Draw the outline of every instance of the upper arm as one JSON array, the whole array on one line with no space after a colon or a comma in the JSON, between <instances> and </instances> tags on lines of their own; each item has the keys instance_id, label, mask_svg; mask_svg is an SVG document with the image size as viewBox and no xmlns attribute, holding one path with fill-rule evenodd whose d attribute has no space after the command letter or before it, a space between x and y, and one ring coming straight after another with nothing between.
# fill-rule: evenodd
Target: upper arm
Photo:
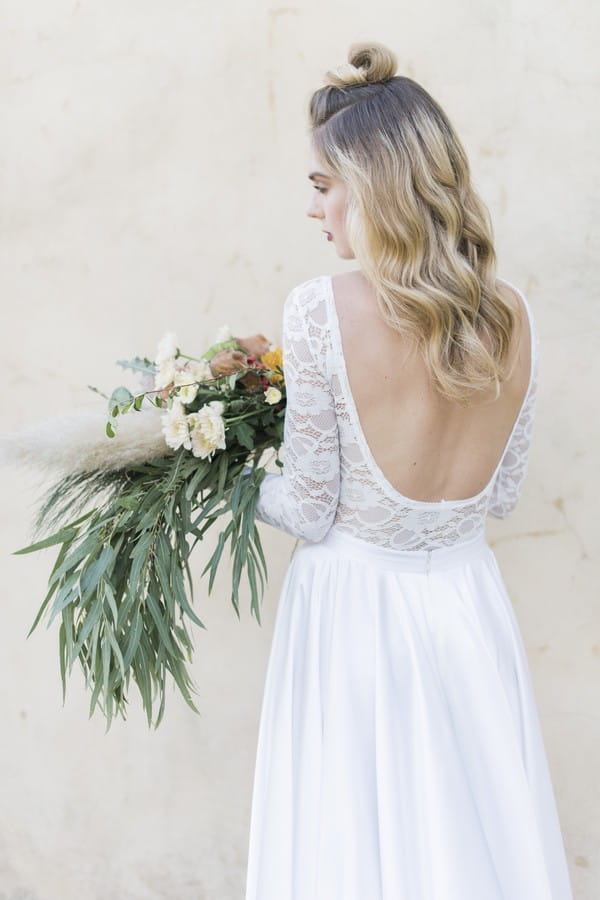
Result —
<instances>
[{"instance_id":1,"label":"upper arm","mask_svg":"<svg viewBox=\"0 0 600 900\"><path fill-rule=\"evenodd\" d=\"M289 294L284 304L283 323L283 362L286 391L286 411L284 424L283 465L282 473L269 475L263 480L257 511L258 518L305 539L315 541L323 537L333 522L339 497L340 480L339 439L335 403L325 365L326 352L324 328L314 316L318 305L301 285Z\"/></svg>"},{"instance_id":2,"label":"upper arm","mask_svg":"<svg viewBox=\"0 0 600 900\"><path fill-rule=\"evenodd\" d=\"M335 403L325 365L326 351L321 327L315 323L312 306L301 302L301 297L293 292L286 302L284 313L284 358L287 398L285 426L287 430L285 449L287 463L309 483L323 485L330 476L337 486L339 442Z\"/></svg>"},{"instance_id":3,"label":"upper arm","mask_svg":"<svg viewBox=\"0 0 600 900\"><path fill-rule=\"evenodd\" d=\"M539 348L539 341L531 309L527 307L525 300L521 294L520 304L526 321L529 320L530 370L531 377L528 392L494 482L488 508L488 514L498 518L505 518L515 507L522 492L528 468L529 455L532 437L538 387L539 366L538 362Z\"/></svg>"}]
</instances>

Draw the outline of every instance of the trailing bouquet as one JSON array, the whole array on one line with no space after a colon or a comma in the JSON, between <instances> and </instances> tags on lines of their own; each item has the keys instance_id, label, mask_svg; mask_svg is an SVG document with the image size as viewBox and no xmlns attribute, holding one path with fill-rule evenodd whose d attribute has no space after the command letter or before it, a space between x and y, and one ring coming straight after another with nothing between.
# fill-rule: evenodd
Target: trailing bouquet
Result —
<instances>
[{"instance_id":1,"label":"trailing bouquet","mask_svg":"<svg viewBox=\"0 0 600 900\"><path fill-rule=\"evenodd\" d=\"M48 493L38 513L36 537L45 537L16 552L23 555L50 547L60 548L48 581L48 590L27 637L31 634L47 609L49 624L60 615L59 652L64 704L67 676L79 659L91 697L89 716L99 704L107 720L107 732L116 713L125 716L130 678L137 684L150 727L155 702L159 701L155 729L164 715L166 675L170 673L189 706L197 713L191 694L195 689L187 668L193 648L186 621L205 627L193 608L193 589L189 561L192 550L209 532L216 535L216 545L204 569L210 594L224 549L228 546L232 564L231 600L239 618L240 577L245 573L251 594L251 609L260 624L259 606L268 572L254 514L265 469L259 464L266 450L274 449L278 466L285 416L285 384L281 348L273 349L262 335L236 340L224 325L212 347L199 358L184 355L173 332L162 338L154 361L145 357L117 363L141 376L140 390L135 393L120 385L108 398L108 414L102 435L81 441L70 468ZM123 417L144 423L137 436L135 428L122 440ZM114 454L98 447L99 440L115 446Z\"/></svg>"}]
</instances>

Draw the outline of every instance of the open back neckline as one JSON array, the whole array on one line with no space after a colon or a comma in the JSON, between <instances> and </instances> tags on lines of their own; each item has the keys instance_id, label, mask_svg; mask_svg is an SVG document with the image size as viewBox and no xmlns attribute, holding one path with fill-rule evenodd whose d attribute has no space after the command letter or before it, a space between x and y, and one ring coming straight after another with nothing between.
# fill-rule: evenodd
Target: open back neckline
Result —
<instances>
[{"instance_id":1,"label":"open back neckline","mask_svg":"<svg viewBox=\"0 0 600 900\"><path fill-rule=\"evenodd\" d=\"M360 422L358 412L350 386L343 349L340 324L336 306L332 275L323 276L327 283L328 289L327 297L330 309L329 317L332 327L332 335L339 360L342 379L342 391L348 404L356 433L370 467L380 483L391 496L411 505L432 508L459 506L476 503L492 488L530 394L533 380L535 361L535 343L532 317L528 302L520 290L504 279L498 279L513 289L522 299L527 315L530 338L530 370L528 384L524 397L499 460L490 479L482 490L475 495L465 498L434 501L416 500L405 495L395 488L387 478L372 454Z\"/></svg>"}]
</instances>

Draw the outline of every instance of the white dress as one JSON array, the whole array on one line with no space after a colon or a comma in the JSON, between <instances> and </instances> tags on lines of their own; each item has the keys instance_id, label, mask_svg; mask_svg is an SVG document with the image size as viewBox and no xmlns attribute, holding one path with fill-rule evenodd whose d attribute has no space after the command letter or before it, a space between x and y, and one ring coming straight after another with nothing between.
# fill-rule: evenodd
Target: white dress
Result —
<instances>
[{"instance_id":1,"label":"white dress","mask_svg":"<svg viewBox=\"0 0 600 900\"><path fill-rule=\"evenodd\" d=\"M257 518L303 540L288 565L277 610L261 709L252 801L245 900L572 900L565 852L526 655L513 609L494 554L485 538L486 514L504 518L516 505L526 473L537 385L538 339L528 303L532 359L529 387L501 459L487 487L471 499L419 502L402 496L384 477L365 442L349 387L330 276L318 276L296 287L286 299L283 317L283 345L287 393L282 473L269 473L262 484Z\"/></svg>"}]
</instances>

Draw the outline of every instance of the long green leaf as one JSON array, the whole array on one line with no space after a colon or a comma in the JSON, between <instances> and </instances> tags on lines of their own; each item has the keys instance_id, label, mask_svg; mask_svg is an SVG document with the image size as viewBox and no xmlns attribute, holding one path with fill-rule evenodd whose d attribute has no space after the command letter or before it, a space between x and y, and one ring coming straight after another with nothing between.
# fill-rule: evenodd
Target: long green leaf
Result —
<instances>
[{"instance_id":1,"label":"long green leaf","mask_svg":"<svg viewBox=\"0 0 600 900\"><path fill-rule=\"evenodd\" d=\"M166 649L171 653L175 654L176 652L168 626L162 615L157 601L150 590L146 598L147 606L159 632L161 638Z\"/></svg>"},{"instance_id":2,"label":"long green leaf","mask_svg":"<svg viewBox=\"0 0 600 900\"><path fill-rule=\"evenodd\" d=\"M79 633L75 644L70 654L71 664L79 654L84 643L94 627L99 624L103 616L102 601L97 601L94 607L88 612L83 625Z\"/></svg>"},{"instance_id":3,"label":"long green leaf","mask_svg":"<svg viewBox=\"0 0 600 900\"><path fill-rule=\"evenodd\" d=\"M73 525L63 528L58 532L38 542L21 549L14 551L12 555L22 555L51 547L71 540L77 534L77 528Z\"/></svg>"},{"instance_id":4,"label":"long green leaf","mask_svg":"<svg viewBox=\"0 0 600 900\"><path fill-rule=\"evenodd\" d=\"M124 658L124 668L127 672L133 660L138 651L141 635L143 628L143 622L141 614L137 611L132 622L129 632L128 642Z\"/></svg>"},{"instance_id":5,"label":"long green leaf","mask_svg":"<svg viewBox=\"0 0 600 900\"><path fill-rule=\"evenodd\" d=\"M28 639L37 626L42 616L48 605L58 586L57 582L53 581L53 576L58 567L61 565L68 550L71 542L66 541L63 545L56 560L49 579L49 589L42 604L26 637Z\"/></svg>"}]
</instances>

